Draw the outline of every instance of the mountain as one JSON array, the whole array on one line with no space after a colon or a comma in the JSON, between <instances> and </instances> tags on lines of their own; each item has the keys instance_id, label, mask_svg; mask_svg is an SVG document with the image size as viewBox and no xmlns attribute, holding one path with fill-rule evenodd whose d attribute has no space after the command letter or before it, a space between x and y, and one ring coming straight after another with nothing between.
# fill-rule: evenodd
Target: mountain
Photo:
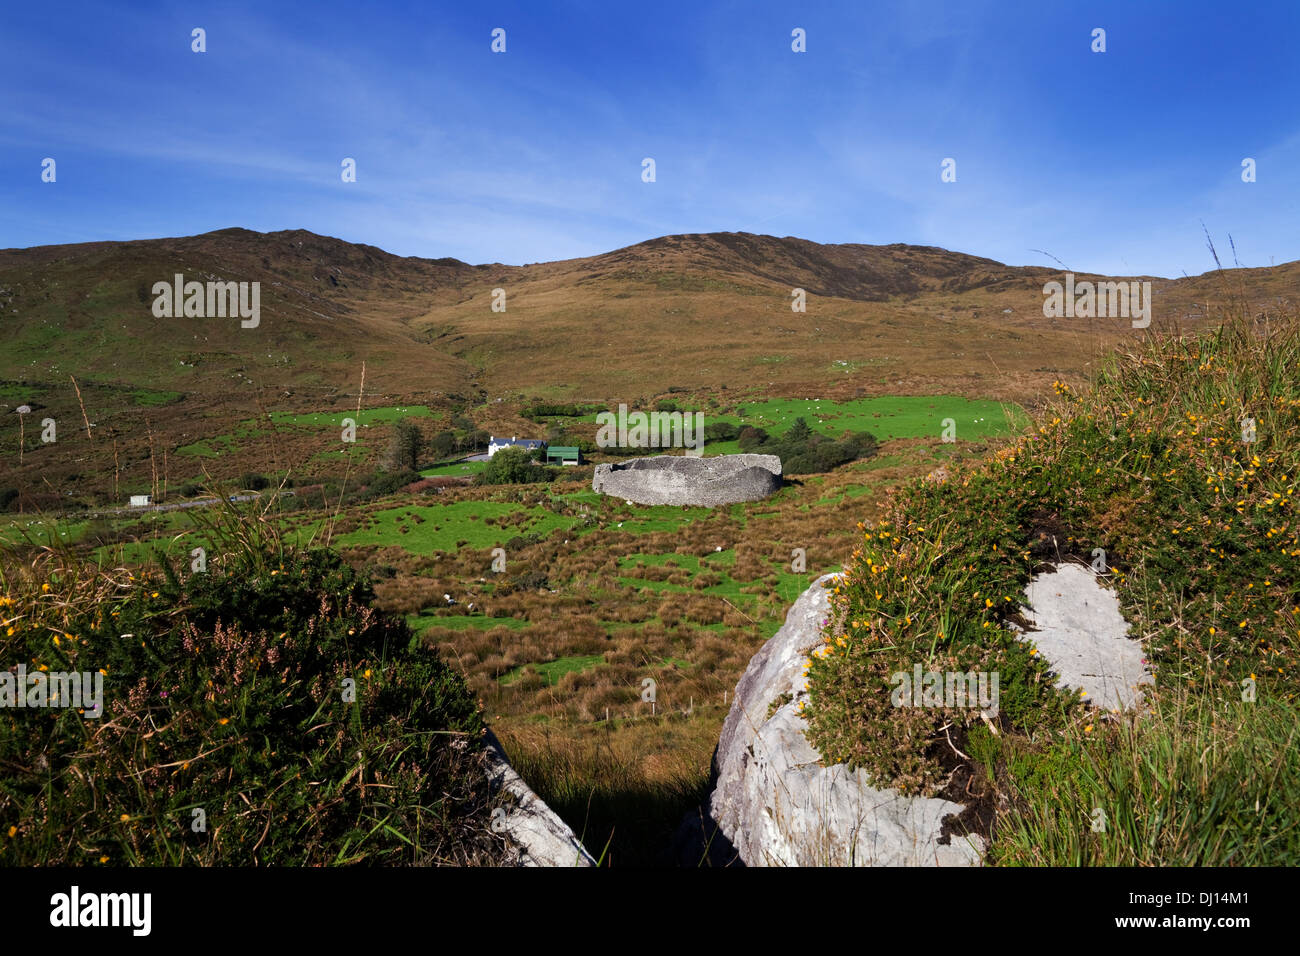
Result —
<instances>
[{"instance_id":1,"label":"mountain","mask_svg":"<svg viewBox=\"0 0 1300 956\"><path fill-rule=\"evenodd\" d=\"M245 430L247 441L227 442L207 464L216 471L267 470L277 457L301 450L241 425L270 413L356 409L364 364L363 406L424 405L444 418L469 413L480 427L516 434L529 425L517 414L529 400L645 403L670 391L735 397L955 392L1024 401L1057 377L1076 376L1113 344L1139 334L1127 319L1044 318L1043 289L1062 269L1015 267L933 246L828 244L734 232L666 236L591 257L517 266L401 256L301 230L259 233L235 227L192 237L0 250L0 489L42 482L53 476L103 488L108 467L138 483L144 463L191 453L186 478L196 476L193 448L209 437ZM1300 263L1151 281L1155 327L1200 328L1215 304L1237 289L1259 308L1294 299L1300 289ZM156 316L156 283L233 281L260 284L260 312L255 328L238 317ZM41 420L56 420L56 442L38 442ZM791 311L793 289L806 293L806 312ZM34 411L21 422L13 409L27 403ZM21 464L16 460L20 432L26 437Z\"/></svg>"}]
</instances>

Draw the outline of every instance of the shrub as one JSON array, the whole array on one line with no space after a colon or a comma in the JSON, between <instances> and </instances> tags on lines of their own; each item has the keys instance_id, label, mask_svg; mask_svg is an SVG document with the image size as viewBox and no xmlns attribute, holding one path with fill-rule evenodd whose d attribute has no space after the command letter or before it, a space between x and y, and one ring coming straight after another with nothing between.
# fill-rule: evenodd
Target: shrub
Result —
<instances>
[{"instance_id":1,"label":"shrub","mask_svg":"<svg viewBox=\"0 0 1300 956\"><path fill-rule=\"evenodd\" d=\"M450 431L442 431L435 435L429 444L434 458L439 460L451 457L455 454L458 448L458 444L455 434Z\"/></svg>"},{"instance_id":2,"label":"shrub","mask_svg":"<svg viewBox=\"0 0 1300 956\"><path fill-rule=\"evenodd\" d=\"M741 450L747 452L756 451L769 440L769 435L764 429L753 426L745 426L738 432L737 439Z\"/></svg>"},{"instance_id":3,"label":"shrub","mask_svg":"<svg viewBox=\"0 0 1300 956\"><path fill-rule=\"evenodd\" d=\"M1244 312L1207 335L1152 337L1141 349L1114 355L1081 399L1063 382L1031 432L982 462L957 467L945 483L914 481L895 494L885 518L868 527L836 588L824 656L815 657L809 672L808 737L827 762L845 762L904 789L930 790L946 776L944 727L959 744L976 716L972 710L890 708L888 678L920 661L928 669L984 670L1001 674L999 727L1005 741L1043 740L1040 730L1075 733L1100 764L1090 776L1097 791L1131 785L1170 795L1183 794L1186 753L1202 753L1194 769L1200 791L1160 809L1165 824L1133 830L1126 844L1162 848L1127 863L1225 863L1259 824L1250 821L1229 838L1185 850L1184 815L1213 822L1239 766L1258 757L1234 752L1231 730L1246 682L1262 703L1295 700L1296 604L1300 527L1293 514L1300 460L1300 321L1288 315L1256 323ZM1199 699L1186 710L1222 728L1222 777L1213 784L1191 716L1154 731L1148 726L1121 751L1093 728L1076 695L1056 692L1045 664L1006 625L1018 615L1024 586L1047 560L1094 561L1095 549L1104 549L1108 580L1156 678L1151 694L1158 708L1185 692ZM1059 804L1058 783L1019 779L1020 796L1039 810ZM1271 726L1269 747L1284 751L1295 730L1293 715ZM1255 821L1263 811L1235 789L1239 819ZM1139 775L1126 768L1139 751L1152 764ZM1033 825L1047 831L1067 818L1044 814ZM1073 829L1058 842L1062 853L1080 844Z\"/></svg>"},{"instance_id":4,"label":"shrub","mask_svg":"<svg viewBox=\"0 0 1300 956\"><path fill-rule=\"evenodd\" d=\"M497 452L487 463L484 469L478 476L477 483L485 485L530 483L551 481L554 477L554 471L532 461L529 452L522 448L508 447Z\"/></svg>"},{"instance_id":5,"label":"shrub","mask_svg":"<svg viewBox=\"0 0 1300 956\"><path fill-rule=\"evenodd\" d=\"M0 843L0 862L9 865L286 865L463 863L495 858L481 754L482 719L461 678L437 657L419 650L404 622L373 609L371 587L332 552L288 550L262 519L230 509L204 519L211 552L207 572L183 576L169 566L136 574L80 563L68 553L45 551L26 566L0 560L6 615L19 623L0 639L2 658L57 672L88 672L103 675L103 716L95 720L71 708L0 709L0 819L11 829Z\"/></svg>"},{"instance_id":6,"label":"shrub","mask_svg":"<svg viewBox=\"0 0 1300 956\"><path fill-rule=\"evenodd\" d=\"M874 455L877 450L877 440L869 433L852 433L837 442L812 430L803 418L797 418L784 435L776 439L760 428L747 426L739 431L738 440L741 451L776 455L781 458L783 473L792 475L828 472L853 460Z\"/></svg>"},{"instance_id":7,"label":"shrub","mask_svg":"<svg viewBox=\"0 0 1300 956\"><path fill-rule=\"evenodd\" d=\"M726 422L717 422L706 426L703 432L707 442L723 442L737 439L740 433L739 427L732 423Z\"/></svg>"},{"instance_id":8,"label":"shrub","mask_svg":"<svg viewBox=\"0 0 1300 956\"><path fill-rule=\"evenodd\" d=\"M414 470L384 471L373 472L365 483L367 494L373 497L392 493L406 486L421 480L420 474Z\"/></svg>"}]
</instances>

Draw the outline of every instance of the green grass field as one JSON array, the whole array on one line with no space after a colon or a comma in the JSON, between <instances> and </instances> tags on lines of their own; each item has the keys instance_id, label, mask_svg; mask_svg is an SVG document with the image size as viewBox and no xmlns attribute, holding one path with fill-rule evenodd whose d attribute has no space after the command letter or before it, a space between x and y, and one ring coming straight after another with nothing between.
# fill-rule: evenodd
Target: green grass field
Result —
<instances>
[{"instance_id":1,"label":"green grass field","mask_svg":"<svg viewBox=\"0 0 1300 956\"><path fill-rule=\"evenodd\" d=\"M812 429L837 438L842 431L869 431L881 441L904 438L933 438L942 433L944 419L953 418L958 440L976 441L1016 433L1030 422L1021 408L1014 404L944 395L936 396L891 396L857 399L846 402L776 399L742 405L743 416L718 419L761 427L780 435L800 416Z\"/></svg>"},{"instance_id":2,"label":"green grass field","mask_svg":"<svg viewBox=\"0 0 1300 956\"><path fill-rule=\"evenodd\" d=\"M421 476L426 477L452 476L457 477L474 476L482 472L486 466L487 462L481 461L473 461L469 462L458 462L420 470Z\"/></svg>"},{"instance_id":3,"label":"green grass field","mask_svg":"<svg viewBox=\"0 0 1300 956\"><path fill-rule=\"evenodd\" d=\"M130 394L137 405L144 406L161 406L173 403L184 397L184 393L177 391L159 391L147 389L137 389Z\"/></svg>"},{"instance_id":4,"label":"green grass field","mask_svg":"<svg viewBox=\"0 0 1300 956\"><path fill-rule=\"evenodd\" d=\"M441 417L442 412L418 406L391 406L363 409L358 413L354 409L298 414L279 412L270 414L267 419L276 424L298 427L341 427L344 417L355 420L359 429L378 424L395 422L405 418L426 418L436 420Z\"/></svg>"},{"instance_id":5,"label":"green grass field","mask_svg":"<svg viewBox=\"0 0 1300 956\"><path fill-rule=\"evenodd\" d=\"M559 516L543 508L533 508L523 522L503 526L486 520L518 516L521 507L514 503L491 501L466 501L435 505L388 508L369 513L367 526L334 538L338 546L373 545L396 545L416 554L429 554L467 548L486 549L503 545L512 538L524 534L548 534L558 528L569 528L578 523L578 519Z\"/></svg>"},{"instance_id":6,"label":"green grass field","mask_svg":"<svg viewBox=\"0 0 1300 956\"><path fill-rule=\"evenodd\" d=\"M1028 425L1030 419L1017 404L949 395L931 396L887 396L838 402L830 400L772 399L741 403L736 414L713 416L705 412L705 425L725 422L740 426L750 425L763 428L776 436L782 434L801 416L812 429L835 439L846 431L869 432L881 441L910 438L934 438L943 435L945 419L952 418L954 438L964 441L978 441L1015 434ZM705 448L708 455L736 454L742 452L737 441L709 442ZM691 407L682 402L683 410Z\"/></svg>"},{"instance_id":7,"label":"green grass field","mask_svg":"<svg viewBox=\"0 0 1300 956\"><path fill-rule=\"evenodd\" d=\"M529 664L516 668L499 678L500 684L508 686L521 678L526 670L532 670L539 674L547 686L554 686L566 673L579 672L604 664L604 655L594 655L564 657L550 662Z\"/></svg>"},{"instance_id":8,"label":"green grass field","mask_svg":"<svg viewBox=\"0 0 1300 956\"><path fill-rule=\"evenodd\" d=\"M487 630L503 626L515 630L529 627L529 621L510 617L489 617L482 615L454 615L412 614L406 616L407 623L416 634L420 634L429 628L435 626L458 630L468 629Z\"/></svg>"},{"instance_id":9,"label":"green grass field","mask_svg":"<svg viewBox=\"0 0 1300 956\"><path fill-rule=\"evenodd\" d=\"M356 445L364 446L364 430L372 426L392 423L407 418L438 420L443 414L424 405L386 406L361 410L359 414L355 409L302 413L273 412L265 420L249 419L238 422L229 432L211 436L176 449L179 454L195 457L215 457L232 452L240 440L260 438L272 434L280 428L342 432L344 418L353 420L357 427ZM347 456L349 450L323 452L319 454L329 457ZM151 395L178 394L156 392ZM156 401L151 404L164 404Z\"/></svg>"}]
</instances>

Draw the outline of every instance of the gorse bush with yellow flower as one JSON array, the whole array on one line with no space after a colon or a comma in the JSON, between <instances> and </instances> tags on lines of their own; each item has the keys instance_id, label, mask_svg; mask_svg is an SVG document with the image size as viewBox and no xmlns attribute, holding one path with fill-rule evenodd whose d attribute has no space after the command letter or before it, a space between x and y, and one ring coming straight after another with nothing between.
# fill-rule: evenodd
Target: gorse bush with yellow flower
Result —
<instances>
[{"instance_id":1,"label":"gorse bush with yellow flower","mask_svg":"<svg viewBox=\"0 0 1300 956\"><path fill-rule=\"evenodd\" d=\"M208 519L208 569L106 570L63 550L4 555L0 571L0 665L55 672L99 671L103 676L103 715L96 719L70 708L0 709L0 863L12 865L309 865L359 862L386 864L489 861L497 855L487 824L490 805L482 766L480 714L462 679L435 656L416 647L404 622L373 610L370 586L332 552L289 550L262 517L227 506L224 517Z\"/></svg>"},{"instance_id":2,"label":"gorse bush with yellow flower","mask_svg":"<svg viewBox=\"0 0 1300 956\"><path fill-rule=\"evenodd\" d=\"M1087 789L1034 776L1057 747L1096 754L1090 780L1134 781L1107 770L1106 761L1136 760L1136 747L1151 747L1152 727L1161 726L1168 761L1187 760L1194 723L1216 724L1225 736L1202 757L1201 776L1229 778L1261 754L1295 753L1282 744L1300 736L1295 659L1300 638L1300 324L1294 316L1248 318L1245 309L1213 332L1197 336L1151 336L1142 346L1114 354L1087 389L1060 381L1031 431L984 461L957 470L946 483L916 481L895 494L887 518L868 528L834 590L825 649L809 667L808 736L829 762L848 762L905 791L940 792L958 760L972 751L988 755L987 775L1040 825L1020 848L1066 833L1069 851L1032 862L1239 862L1246 859L1300 862L1300 838L1291 807L1300 806L1300 774L1263 790L1275 767L1261 767L1255 783L1185 790L1191 819L1204 810L1204 825L1225 825L1249 804L1252 826L1268 822L1291 836L1249 844L1174 839L1161 852L1127 857L1085 837L1092 807L1061 800ZM1104 550L1105 579L1143 645L1156 682L1146 715L1103 721L1074 694L1057 691L1031 643L1017 640L1007 623L1019 622L1024 587L1035 573L1066 560L1092 564ZM974 709L891 707L889 676L919 663L927 670L999 671L1001 712L991 725ZM1154 847L1162 843L1146 830L1150 822L1132 825ZM1153 771L1146 783L1180 779L1171 772ZM1263 747L1248 733L1281 735ZM1163 720L1146 726L1152 707Z\"/></svg>"}]
</instances>

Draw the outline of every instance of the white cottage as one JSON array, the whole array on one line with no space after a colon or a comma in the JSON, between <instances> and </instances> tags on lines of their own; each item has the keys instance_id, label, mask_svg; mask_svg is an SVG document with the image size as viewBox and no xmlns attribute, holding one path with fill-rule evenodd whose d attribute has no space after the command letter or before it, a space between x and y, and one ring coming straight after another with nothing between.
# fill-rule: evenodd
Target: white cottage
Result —
<instances>
[{"instance_id":1,"label":"white cottage","mask_svg":"<svg viewBox=\"0 0 1300 956\"><path fill-rule=\"evenodd\" d=\"M491 436L488 448L488 456L492 457L503 448L512 447L520 447L531 452L540 450L545 448L547 443L543 440L537 439L520 439L514 436L508 439Z\"/></svg>"}]
</instances>

